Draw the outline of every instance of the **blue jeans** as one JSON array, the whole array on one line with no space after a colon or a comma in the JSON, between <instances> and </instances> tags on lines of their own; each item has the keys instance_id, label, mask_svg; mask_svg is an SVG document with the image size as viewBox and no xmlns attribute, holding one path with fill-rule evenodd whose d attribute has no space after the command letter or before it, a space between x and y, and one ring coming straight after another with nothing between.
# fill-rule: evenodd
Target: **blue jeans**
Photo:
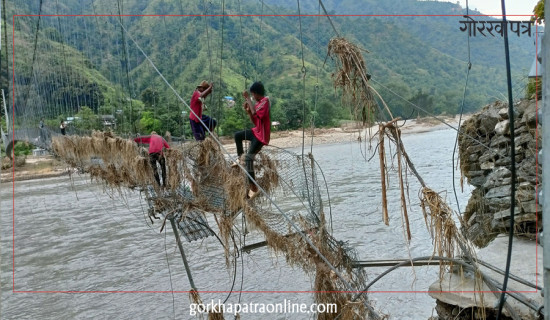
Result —
<instances>
[{"instance_id":1,"label":"blue jeans","mask_svg":"<svg viewBox=\"0 0 550 320\"><path fill-rule=\"evenodd\" d=\"M205 131L206 133L205 126L200 122L195 122L194 120L190 119L191 128L194 136L195 140L200 141L204 140L205 138ZM213 131L217 124L217 121L205 115L202 115L201 119L211 132Z\"/></svg>"}]
</instances>

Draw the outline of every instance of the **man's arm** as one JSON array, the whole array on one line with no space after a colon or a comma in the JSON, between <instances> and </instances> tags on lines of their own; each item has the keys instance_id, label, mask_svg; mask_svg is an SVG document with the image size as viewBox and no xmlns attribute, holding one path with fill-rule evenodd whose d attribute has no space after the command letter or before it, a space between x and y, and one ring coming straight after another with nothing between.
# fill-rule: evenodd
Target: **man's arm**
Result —
<instances>
[{"instance_id":1,"label":"man's arm","mask_svg":"<svg viewBox=\"0 0 550 320\"><path fill-rule=\"evenodd\" d=\"M253 115L251 110L255 108L253 107L251 107L248 101L245 101L245 103L243 105L244 110L246 111L252 123L254 123L254 115Z\"/></svg>"},{"instance_id":2,"label":"man's arm","mask_svg":"<svg viewBox=\"0 0 550 320\"><path fill-rule=\"evenodd\" d=\"M149 144L150 142L150 138L152 137L148 136L139 136L141 137L134 138L134 141L138 143L145 144Z\"/></svg>"},{"instance_id":3,"label":"man's arm","mask_svg":"<svg viewBox=\"0 0 550 320\"><path fill-rule=\"evenodd\" d=\"M211 82L208 88L202 92L201 91L200 98L205 98L212 92L213 88L213 82Z\"/></svg>"},{"instance_id":4,"label":"man's arm","mask_svg":"<svg viewBox=\"0 0 550 320\"><path fill-rule=\"evenodd\" d=\"M251 119L253 122L252 118L256 113L256 111L254 107L254 104L247 90L243 91L243 96L245 99L245 109L251 118ZM249 107L246 107L247 106Z\"/></svg>"}]
</instances>

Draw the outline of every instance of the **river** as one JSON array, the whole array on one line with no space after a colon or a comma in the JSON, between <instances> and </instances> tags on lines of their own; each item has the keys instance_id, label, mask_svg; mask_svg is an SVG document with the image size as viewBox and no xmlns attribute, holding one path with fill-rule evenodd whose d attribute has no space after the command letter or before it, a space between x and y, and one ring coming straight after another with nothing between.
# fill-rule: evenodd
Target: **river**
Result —
<instances>
[{"instance_id":1,"label":"river","mask_svg":"<svg viewBox=\"0 0 550 320\"><path fill-rule=\"evenodd\" d=\"M87 176L75 176L16 182L14 191L10 182L1 185L1 319L196 319L189 315L188 283L182 261L171 230L159 232L161 223L157 220L152 226L146 215L146 205L137 192L123 191L119 194L106 191L100 184L90 182ZM419 185L413 176L409 174L410 196L409 216L411 221L412 241L407 244L399 210L399 192L393 175L389 191L390 203L390 226L383 225L380 204L380 172L377 156L367 163L357 142L314 146L313 153L325 174L331 197L334 238L347 242L356 249L360 260L394 259L432 255L433 247L419 204L418 195ZM284 257L275 255L265 247L240 256L233 290L243 293L233 292L227 302L281 303L286 299L294 303L312 303L313 294L305 291L312 289L313 276L305 274L301 269L287 266ZM425 292L437 276L438 267L416 267L397 269L371 287L370 297L377 308L394 319L426 319L434 314L435 301ZM456 211L452 182L452 151L456 132L447 129L437 131L405 135L403 139L406 149L420 174L428 185L436 191L448 191L444 196ZM233 284L233 269L226 268L221 248L216 239L212 237L205 240L184 244L196 284L204 302L226 298ZM266 319L313 319L311 314L274 314L260 316ZM460 191L459 174L456 170L455 175L461 209L465 208L471 190L466 185L464 192ZM388 268L367 269L370 280ZM263 239L252 232L246 243ZM242 314L242 319L258 319L258 314Z\"/></svg>"}]
</instances>

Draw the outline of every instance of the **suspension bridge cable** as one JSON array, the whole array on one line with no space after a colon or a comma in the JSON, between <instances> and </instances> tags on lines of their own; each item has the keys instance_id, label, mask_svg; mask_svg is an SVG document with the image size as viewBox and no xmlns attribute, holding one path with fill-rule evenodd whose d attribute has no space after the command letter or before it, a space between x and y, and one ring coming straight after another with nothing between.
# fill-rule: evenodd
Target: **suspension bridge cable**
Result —
<instances>
[{"instance_id":1,"label":"suspension bridge cable","mask_svg":"<svg viewBox=\"0 0 550 320\"><path fill-rule=\"evenodd\" d=\"M248 75L246 71L246 62L244 58L245 57L244 52L244 39L243 28L242 17L241 0L239 0L238 3L239 15L240 35L240 45L242 69L242 74L244 78L244 88L246 91L247 87L247 77Z\"/></svg>"},{"instance_id":2,"label":"suspension bridge cable","mask_svg":"<svg viewBox=\"0 0 550 320\"><path fill-rule=\"evenodd\" d=\"M304 51L302 31L302 23L300 5L300 1L298 0L297 1L299 24L300 37L301 53L302 66L301 70L302 74L302 163L305 181L307 181L307 175L305 165L304 157L305 149L305 137L306 115L306 103L305 99L306 91L306 78L307 72L305 64ZM309 188L309 186L306 182L306 188L309 205L312 211L314 211Z\"/></svg>"},{"instance_id":3,"label":"suspension bridge cable","mask_svg":"<svg viewBox=\"0 0 550 320\"><path fill-rule=\"evenodd\" d=\"M325 256L313 242L305 234L301 229L279 206L267 192L257 182L245 169L242 165L237 162L237 164L244 173L258 188L266 198L296 232L313 250L326 265L330 269L331 269L338 278L340 278L346 288L351 291L357 291L342 274ZM189 111L194 113L190 106L185 102L174 88L159 70L150 58L128 32L124 26L120 24L121 28L127 33L128 37L154 69L161 78L183 104L187 107ZM213 140L218 144L220 148L225 154L230 155L226 148L222 145L220 141L208 128L203 121L199 119L201 123L210 134ZM369 312L374 315L375 319L379 319L379 317L372 307L365 302L365 307L369 309ZM234 156L229 156L231 161L235 161Z\"/></svg>"},{"instance_id":4,"label":"suspension bridge cable","mask_svg":"<svg viewBox=\"0 0 550 320\"><path fill-rule=\"evenodd\" d=\"M304 50L302 34L302 23L300 7L300 2L301 1L297 0L298 11L299 25L300 37L301 53L302 69L301 67L303 85L302 86L302 110L303 114L302 123L302 157L304 157L305 139L305 130L306 114L305 107L306 105L305 100L306 82L305 84L306 74L306 70L304 56Z\"/></svg>"},{"instance_id":5,"label":"suspension bridge cable","mask_svg":"<svg viewBox=\"0 0 550 320\"><path fill-rule=\"evenodd\" d=\"M450 128L458 132L461 130L453 126L443 120L432 113L406 99L386 86L381 83L377 81L373 77L369 80L379 85L390 92L409 104L415 109L421 111L429 116L434 119L440 122ZM469 138L483 147L488 150L492 150L491 148L483 143L477 139L469 135L464 132L459 133Z\"/></svg>"},{"instance_id":6,"label":"suspension bridge cable","mask_svg":"<svg viewBox=\"0 0 550 320\"><path fill-rule=\"evenodd\" d=\"M137 130L135 123L133 120L133 110L132 95L130 83L129 70L129 64L128 53L125 36L125 32L123 30L123 22L122 18L123 6L122 8L120 0L117 0L119 18L119 22L121 27L121 38L123 49L123 55L125 62L125 68L127 84L130 106L130 117L131 129L133 129L133 133L136 134Z\"/></svg>"},{"instance_id":7,"label":"suspension bridge cable","mask_svg":"<svg viewBox=\"0 0 550 320\"><path fill-rule=\"evenodd\" d=\"M319 87L319 82L320 66L321 65L317 64L316 69L316 83L314 89L315 89L314 96L314 110L312 114L311 125L311 136L310 153L313 153L313 149L315 128L315 120L317 112L318 93ZM318 40L316 48L319 52L319 44L320 32L319 34L320 26L320 2L318 7L317 28L317 40Z\"/></svg>"},{"instance_id":8,"label":"suspension bridge cable","mask_svg":"<svg viewBox=\"0 0 550 320\"><path fill-rule=\"evenodd\" d=\"M295 26L294 22L290 21L286 16L280 15L280 11L278 11L272 8L267 4L264 3L264 0L257 0L261 2L263 6L264 6L276 15L278 19L282 19L283 21L287 22L287 26L293 27L295 29L299 29ZM312 37L307 33L303 35L310 40L320 46L320 42L316 39Z\"/></svg>"},{"instance_id":9,"label":"suspension bridge cable","mask_svg":"<svg viewBox=\"0 0 550 320\"><path fill-rule=\"evenodd\" d=\"M262 30L263 17L264 9L264 2L262 1L261 0L262 4L261 9L260 22L258 25L259 29L257 47L257 51L255 67L255 77L254 81L259 81L259 74L260 74L259 70L260 54L261 50Z\"/></svg>"},{"instance_id":10,"label":"suspension bridge cable","mask_svg":"<svg viewBox=\"0 0 550 320\"><path fill-rule=\"evenodd\" d=\"M510 204L510 222L508 236L508 247L505 272L502 290L498 307L497 320L500 318L505 301L508 278L509 278L512 252L514 230L515 202L516 169L515 150L515 141L514 114L512 88L511 77L510 57L508 36L508 32L506 16L505 1L501 0L502 16L502 20L504 23L504 44L506 63L506 68L508 92L508 114L510 125L510 155L511 161Z\"/></svg>"},{"instance_id":11,"label":"suspension bridge cable","mask_svg":"<svg viewBox=\"0 0 550 320\"><path fill-rule=\"evenodd\" d=\"M40 30L41 14L42 10L43 0L40 0L39 5L38 19L37 22L33 49L33 53L30 72L30 78L34 77L34 71L36 60L36 56L38 40L38 35ZM23 110L25 110L27 105L29 94L30 88L31 88L30 84L28 84L24 94L22 109ZM12 115L15 116L15 110L12 110Z\"/></svg>"},{"instance_id":12,"label":"suspension bridge cable","mask_svg":"<svg viewBox=\"0 0 550 320\"><path fill-rule=\"evenodd\" d=\"M211 50L210 44L209 27L207 16L208 8L207 1L204 1L204 18L205 26L207 41L207 49L209 60L209 79L213 79L212 55Z\"/></svg>"},{"instance_id":13,"label":"suspension bridge cable","mask_svg":"<svg viewBox=\"0 0 550 320\"><path fill-rule=\"evenodd\" d=\"M225 0L222 0L222 14L221 18L222 22L221 24L220 57L220 69L219 82L218 97L216 105L216 112L218 120L219 121L221 120L221 116L220 116L222 111L221 106L221 97L222 81L223 59L224 38L225 6ZM219 135L219 127L221 126L216 126L216 130L218 135Z\"/></svg>"},{"instance_id":14,"label":"suspension bridge cable","mask_svg":"<svg viewBox=\"0 0 550 320\"><path fill-rule=\"evenodd\" d=\"M0 53L3 53L5 58L4 66L5 72L5 77L6 83L2 87L9 97L9 88L10 84L8 51L9 45L8 47L7 24L6 3L5 5L6 0L2 0L2 26L0 26L4 31L3 35L4 37L4 45L0 47ZM16 28L13 25L12 28ZM6 117L9 115L5 115Z\"/></svg>"},{"instance_id":15,"label":"suspension bridge cable","mask_svg":"<svg viewBox=\"0 0 550 320\"><path fill-rule=\"evenodd\" d=\"M458 124L458 128L460 128L463 114L467 88L468 87L468 83L470 71L472 66L471 61L470 38L467 34L467 38L468 60L466 78L463 93L462 101L460 110L459 115L460 113ZM452 173L452 179L453 191L455 198L457 209L459 214L461 213L460 206L456 189L455 180L455 157L458 143L459 135L459 131L457 131L454 145L453 150L451 163L452 163L451 169ZM468 0L466 0L466 16L469 16L469 9Z\"/></svg>"},{"instance_id":16,"label":"suspension bridge cable","mask_svg":"<svg viewBox=\"0 0 550 320\"><path fill-rule=\"evenodd\" d=\"M328 15L327 11L322 1L323 0L319 0L319 4L320 4L324 12L332 27L337 36L340 37L340 36L333 23L330 17L330 15Z\"/></svg>"},{"instance_id":17,"label":"suspension bridge cable","mask_svg":"<svg viewBox=\"0 0 550 320\"><path fill-rule=\"evenodd\" d=\"M172 299L174 320L175 318L176 320L175 300L174 291L172 280L172 276L171 269L168 256L167 247L166 237L167 231L165 227L164 234L164 242L165 256L169 274L169 278L170 282Z\"/></svg>"}]
</instances>

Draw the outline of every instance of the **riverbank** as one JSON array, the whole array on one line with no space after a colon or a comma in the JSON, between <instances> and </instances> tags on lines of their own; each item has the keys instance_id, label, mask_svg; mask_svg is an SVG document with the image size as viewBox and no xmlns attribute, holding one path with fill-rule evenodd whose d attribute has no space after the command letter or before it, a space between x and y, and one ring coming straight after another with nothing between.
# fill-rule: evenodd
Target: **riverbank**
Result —
<instances>
[{"instance_id":1,"label":"riverbank","mask_svg":"<svg viewBox=\"0 0 550 320\"><path fill-rule=\"evenodd\" d=\"M61 176L64 175L69 174L70 170L67 165L56 159L51 154L46 156L27 156L24 165L5 169L2 170L0 174L0 183L4 183L16 181L20 181Z\"/></svg>"},{"instance_id":2,"label":"riverbank","mask_svg":"<svg viewBox=\"0 0 550 320\"><path fill-rule=\"evenodd\" d=\"M277 131L273 131L271 137L270 145L282 148L293 148L301 146L304 140L306 146L322 144L329 144L355 142L364 138L369 131L373 134L377 131L377 126L367 129L362 128L359 124L349 123L337 128L316 128L312 134L312 129L307 129L304 137L303 130ZM0 174L0 183L52 177L69 174L70 170L66 164L57 160L51 156L27 156L25 165L15 168L15 172L12 168L4 169ZM432 131L446 129L450 126L454 127L458 127L459 117L439 117L445 123L433 118L423 118L396 122L402 131L402 135L412 134ZM235 145L232 137L221 137L220 139L225 148L230 152L235 153ZM462 121L466 120L469 116L463 116Z\"/></svg>"},{"instance_id":3,"label":"riverbank","mask_svg":"<svg viewBox=\"0 0 550 320\"><path fill-rule=\"evenodd\" d=\"M305 138L302 130L280 131L274 131L271 135L270 145L282 148L293 148L302 146L302 142L305 142L306 147L311 145L355 142L365 138L368 133L375 134L378 129L378 124L366 130L357 124L350 123L337 128L317 128L312 132L311 128L305 131ZM396 121L401 130L403 135L413 134L433 131L447 129L451 127L458 128L459 116L455 117L438 117L438 119L430 118L423 118L417 119ZM220 140L229 152L235 152L234 142L231 137L225 137ZM471 115L464 115L461 121L464 122Z\"/></svg>"}]
</instances>

